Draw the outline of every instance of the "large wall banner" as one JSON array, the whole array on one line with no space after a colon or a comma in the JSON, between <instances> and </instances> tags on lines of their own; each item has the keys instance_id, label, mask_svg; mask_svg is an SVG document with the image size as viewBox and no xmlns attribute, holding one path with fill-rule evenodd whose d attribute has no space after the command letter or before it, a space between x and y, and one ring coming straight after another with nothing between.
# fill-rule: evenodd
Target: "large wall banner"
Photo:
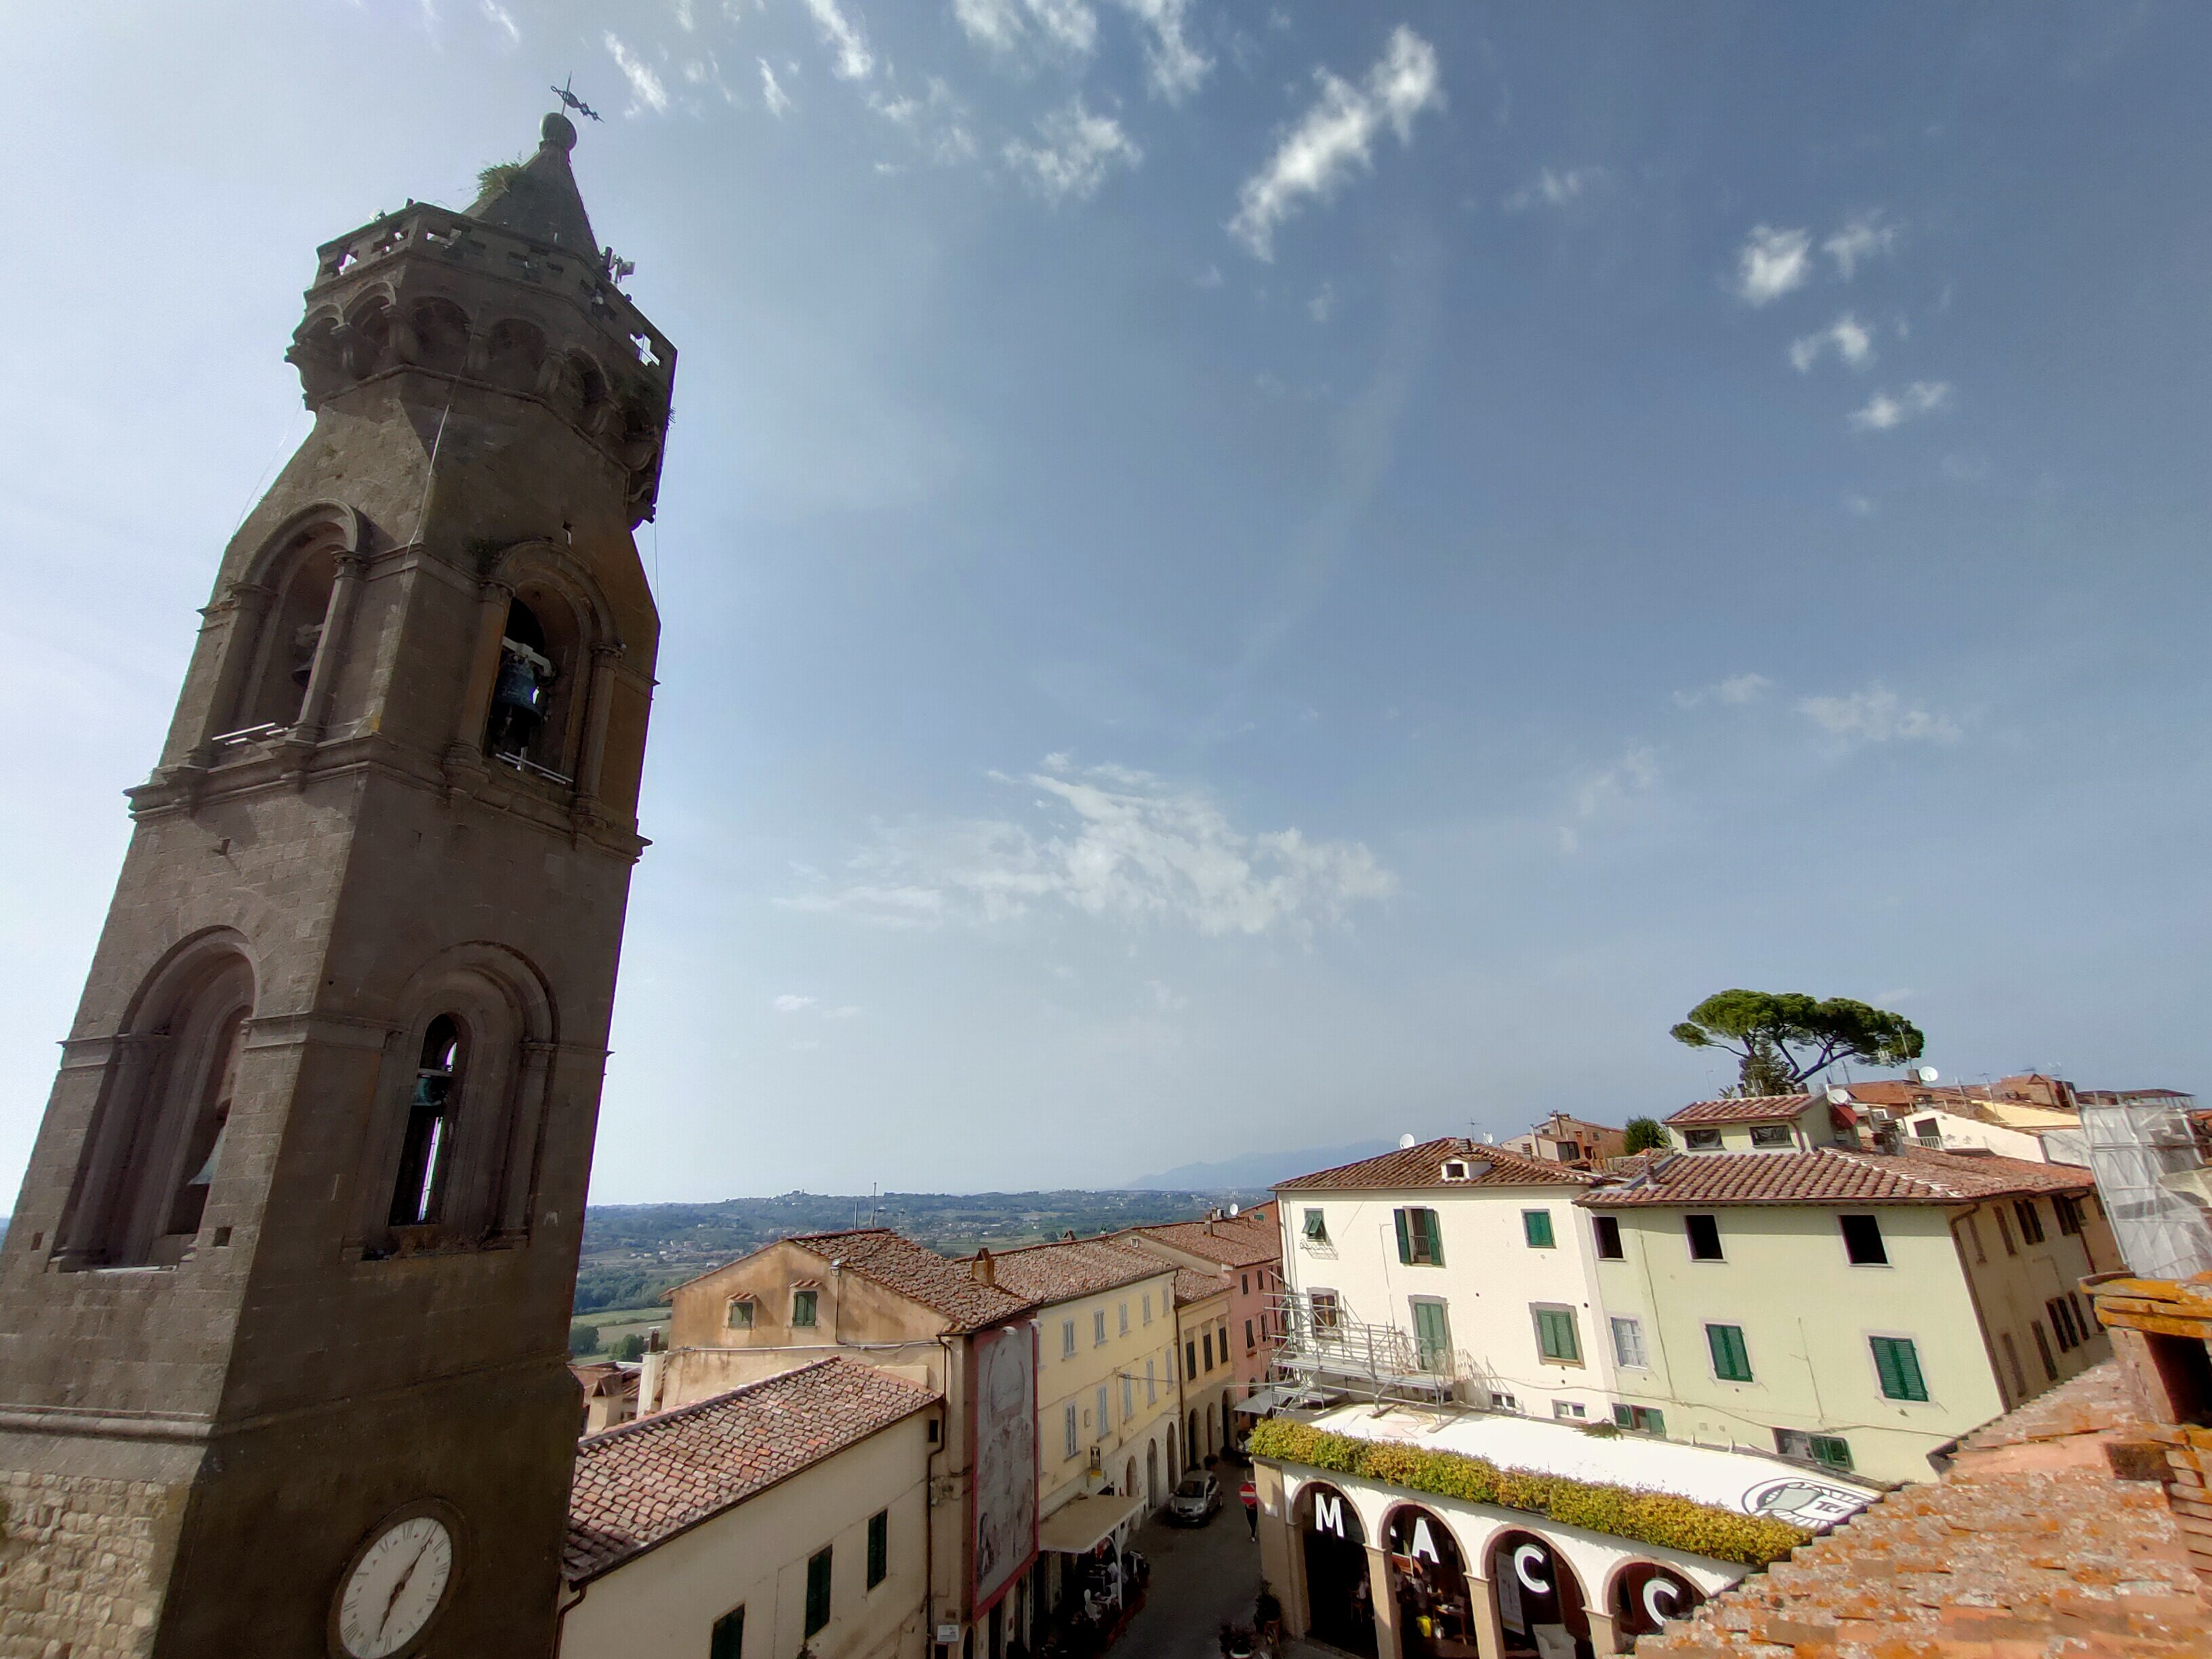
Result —
<instances>
[{"instance_id":1,"label":"large wall banner","mask_svg":"<svg viewBox=\"0 0 2212 1659\"><path fill-rule=\"evenodd\" d=\"M974 1570L971 1607L980 1615L1031 1565L1036 1554L1038 1457L1036 1442L1035 1328L1024 1322L980 1334L973 1341L975 1362L969 1426L974 1457L972 1524Z\"/></svg>"}]
</instances>

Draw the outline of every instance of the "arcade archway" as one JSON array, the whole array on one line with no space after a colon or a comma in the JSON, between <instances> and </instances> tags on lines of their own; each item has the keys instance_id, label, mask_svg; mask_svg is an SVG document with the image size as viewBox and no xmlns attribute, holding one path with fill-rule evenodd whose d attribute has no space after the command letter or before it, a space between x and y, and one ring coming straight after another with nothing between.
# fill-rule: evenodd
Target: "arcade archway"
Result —
<instances>
[{"instance_id":1,"label":"arcade archway","mask_svg":"<svg viewBox=\"0 0 2212 1659\"><path fill-rule=\"evenodd\" d=\"M1385 1525L1390 1584L1397 1613L1397 1630L1404 1659L1478 1659L1474 1602L1462 1558L1452 1532L1439 1516L1409 1504L1393 1510Z\"/></svg>"},{"instance_id":2,"label":"arcade archway","mask_svg":"<svg viewBox=\"0 0 2212 1659\"><path fill-rule=\"evenodd\" d=\"M1705 1594L1679 1572L1648 1562L1631 1562L1615 1574L1609 1600L1617 1638L1623 1639L1659 1633L1670 1624L1686 1617L1706 1600Z\"/></svg>"},{"instance_id":3,"label":"arcade archway","mask_svg":"<svg viewBox=\"0 0 2212 1659\"><path fill-rule=\"evenodd\" d=\"M1488 1577L1503 1639L1504 1659L1595 1659L1583 1594L1575 1574L1553 1547L1535 1534L1510 1529L1499 1534L1488 1551Z\"/></svg>"},{"instance_id":4,"label":"arcade archway","mask_svg":"<svg viewBox=\"0 0 2212 1659\"><path fill-rule=\"evenodd\" d=\"M1370 1659L1377 1651L1366 1540L1361 1521L1351 1500L1335 1488L1315 1482L1304 1487L1298 1494L1293 1517L1302 1538L1309 1632L1316 1640Z\"/></svg>"}]
</instances>

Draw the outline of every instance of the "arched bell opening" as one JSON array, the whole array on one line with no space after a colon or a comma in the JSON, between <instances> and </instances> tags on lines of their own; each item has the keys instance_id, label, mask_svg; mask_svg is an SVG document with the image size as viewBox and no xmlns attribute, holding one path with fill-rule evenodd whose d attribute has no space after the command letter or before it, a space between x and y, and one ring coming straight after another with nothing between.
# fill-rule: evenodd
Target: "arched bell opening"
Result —
<instances>
[{"instance_id":1,"label":"arched bell opening","mask_svg":"<svg viewBox=\"0 0 2212 1659\"><path fill-rule=\"evenodd\" d=\"M1410 1659L1477 1659L1474 1613L1469 1580L1455 1536L1440 1516L1415 1505L1395 1509L1386 1522L1386 1545L1401 1651Z\"/></svg>"},{"instance_id":2,"label":"arched bell opening","mask_svg":"<svg viewBox=\"0 0 2212 1659\"><path fill-rule=\"evenodd\" d=\"M1377 1653L1369 1560L1363 1525L1351 1500L1337 1488L1311 1482L1300 1490L1294 1509L1294 1522L1302 1540L1309 1632L1316 1640L1370 1659Z\"/></svg>"},{"instance_id":3,"label":"arched bell opening","mask_svg":"<svg viewBox=\"0 0 2212 1659\"><path fill-rule=\"evenodd\" d=\"M574 776L579 723L575 717L586 690L581 632L574 611L562 594L540 584L525 583L510 603L501 640L501 658L486 726L485 750L494 758L567 783Z\"/></svg>"},{"instance_id":4,"label":"arched bell opening","mask_svg":"<svg viewBox=\"0 0 2212 1659\"><path fill-rule=\"evenodd\" d=\"M338 569L334 546L319 541L299 550L281 568L257 641L250 688L236 723L240 729L264 726L289 729L299 721L321 641Z\"/></svg>"},{"instance_id":5,"label":"arched bell opening","mask_svg":"<svg viewBox=\"0 0 2212 1659\"><path fill-rule=\"evenodd\" d=\"M1488 1578L1498 1615L1505 1659L1595 1659L1583 1594L1576 1575L1549 1542L1533 1533L1508 1529L1492 1544L1488 1555Z\"/></svg>"},{"instance_id":6,"label":"arched bell opening","mask_svg":"<svg viewBox=\"0 0 2212 1659\"><path fill-rule=\"evenodd\" d=\"M451 301L431 297L419 301L410 314L416 366L456 375L463 371L467 357L471 323L465 313Z\"/></svg>"},{"instance_id":7,"label":"arched bell opening","mask_svg":"<svg viewBox=\"0 0 2212 1659\"><path fill-rule=\"evenodd\" d=\"M505 319L492 325L486 341L486 378L495 386L514 392L531 392L536 389L547 349L544 334L536 325L516 319Z\"/></svg>"},{"instance_id":8,"label":"arched bell opening","mask_svg":"<svg viewBox=\"0 0 2212 1659\"><path fill-rule=\"evenodd\" d=\"M410 1102L398 1168L387 1218L394 1228L434 1224L441 1219L447 1178L452 1161L454 1118L459 1109L465 1066L464 1031L459 1021L450 1013L433 1018L425 1031Z\"/></svg>"}]
</instances>

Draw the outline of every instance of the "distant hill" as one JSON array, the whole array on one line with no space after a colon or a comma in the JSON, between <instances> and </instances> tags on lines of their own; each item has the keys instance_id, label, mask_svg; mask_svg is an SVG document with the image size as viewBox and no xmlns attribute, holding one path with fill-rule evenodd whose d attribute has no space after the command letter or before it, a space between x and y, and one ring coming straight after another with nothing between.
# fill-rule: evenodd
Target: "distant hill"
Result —
<instances>
[{"instance_id":1,"label":"distant hill","mask_svg":"<svg viewBox=\"0 0 2212 1659\"><path fill-rule=\"evenodd\" d=\"M1330 1147L1285 1152L1254 1152L1220 1161L1188 1164L1130 1182L1132 1190L1199 1192L1268 1188L1279 1181L1353 1162L1391 1150L1397 1143L1388 1139L1372 1139Z\"/></svg>"}]
</instances>

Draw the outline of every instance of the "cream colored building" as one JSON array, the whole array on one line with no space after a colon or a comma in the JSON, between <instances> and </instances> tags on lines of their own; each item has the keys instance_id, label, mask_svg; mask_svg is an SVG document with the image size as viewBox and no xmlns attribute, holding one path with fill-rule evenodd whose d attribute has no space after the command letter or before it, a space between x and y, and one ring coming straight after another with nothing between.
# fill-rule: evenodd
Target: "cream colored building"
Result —
<instances>
[{"instance_id":1,"label":"cream colored building","mask_svg":"<svg viewBox=\"0 0 2212 1659\"><path fill-rule=\"evenodd\" d=\"M1930 1478L1929 1453L2110 1353L2077 1288L2081 1277L2119 1265L2087 1171L2058 1165L1909 1149L1893 1155L1825 1146L1678 1153L1581 1196L1577 1206L1595 1230L1602 1327L1615 1395L1614 1418L1626 1427L1710 1445L1753 1447L1896 1481Z\"/></svg>"},{"instance_id":2,"label":"cream colored building","mask_svg":"<svg viewBox=\"0 0 2212 1659\"><path fill-rule=\"evenodd\" d=\"M1229 1431L1228 1408L1232 1397L1241 1397L1228 1345L1231 1285L1222 1274L1209 1275L1183 1266L1176 1272L1174 1290L1182 1393L1182 1468L1201 1468L1221 1451Z\"/></svg>"},{"instance_id":3,"label":"cream colored building","mask_svg":"<svg viewBox=\"0 0 2212 1659\"><path fill-rule=\"evenodd\" d=\"M697 1656L697 1659L788 1659L804 1646L817 1659L923 1659L927 1642L929 1463L943 1413L938 1395L923 1383L836 1357L585 1439L579 1447L563 1560L560 1659L637 1659L640 1655Z\"/></svg>"},{"instance_id":4,"label":"cream colored building","mask_svg":"<svg viewBox=\"0 0 2212 1659\"><path fill-rule=\"evenodd\" d=\"M996 1284L1034 1305L1039 1332L1036 1392L1039 1516L1047 1519L1073 1498L1110 1488L1116 1496L1141 1501L1139 1515L1164 1503L1181 1466L1174 1437L1180 1398L1175 1349L1174 1265L1109 1240L1062 1242L1004 1251L992 1259Z\"/></svg>"}]
</instances>

